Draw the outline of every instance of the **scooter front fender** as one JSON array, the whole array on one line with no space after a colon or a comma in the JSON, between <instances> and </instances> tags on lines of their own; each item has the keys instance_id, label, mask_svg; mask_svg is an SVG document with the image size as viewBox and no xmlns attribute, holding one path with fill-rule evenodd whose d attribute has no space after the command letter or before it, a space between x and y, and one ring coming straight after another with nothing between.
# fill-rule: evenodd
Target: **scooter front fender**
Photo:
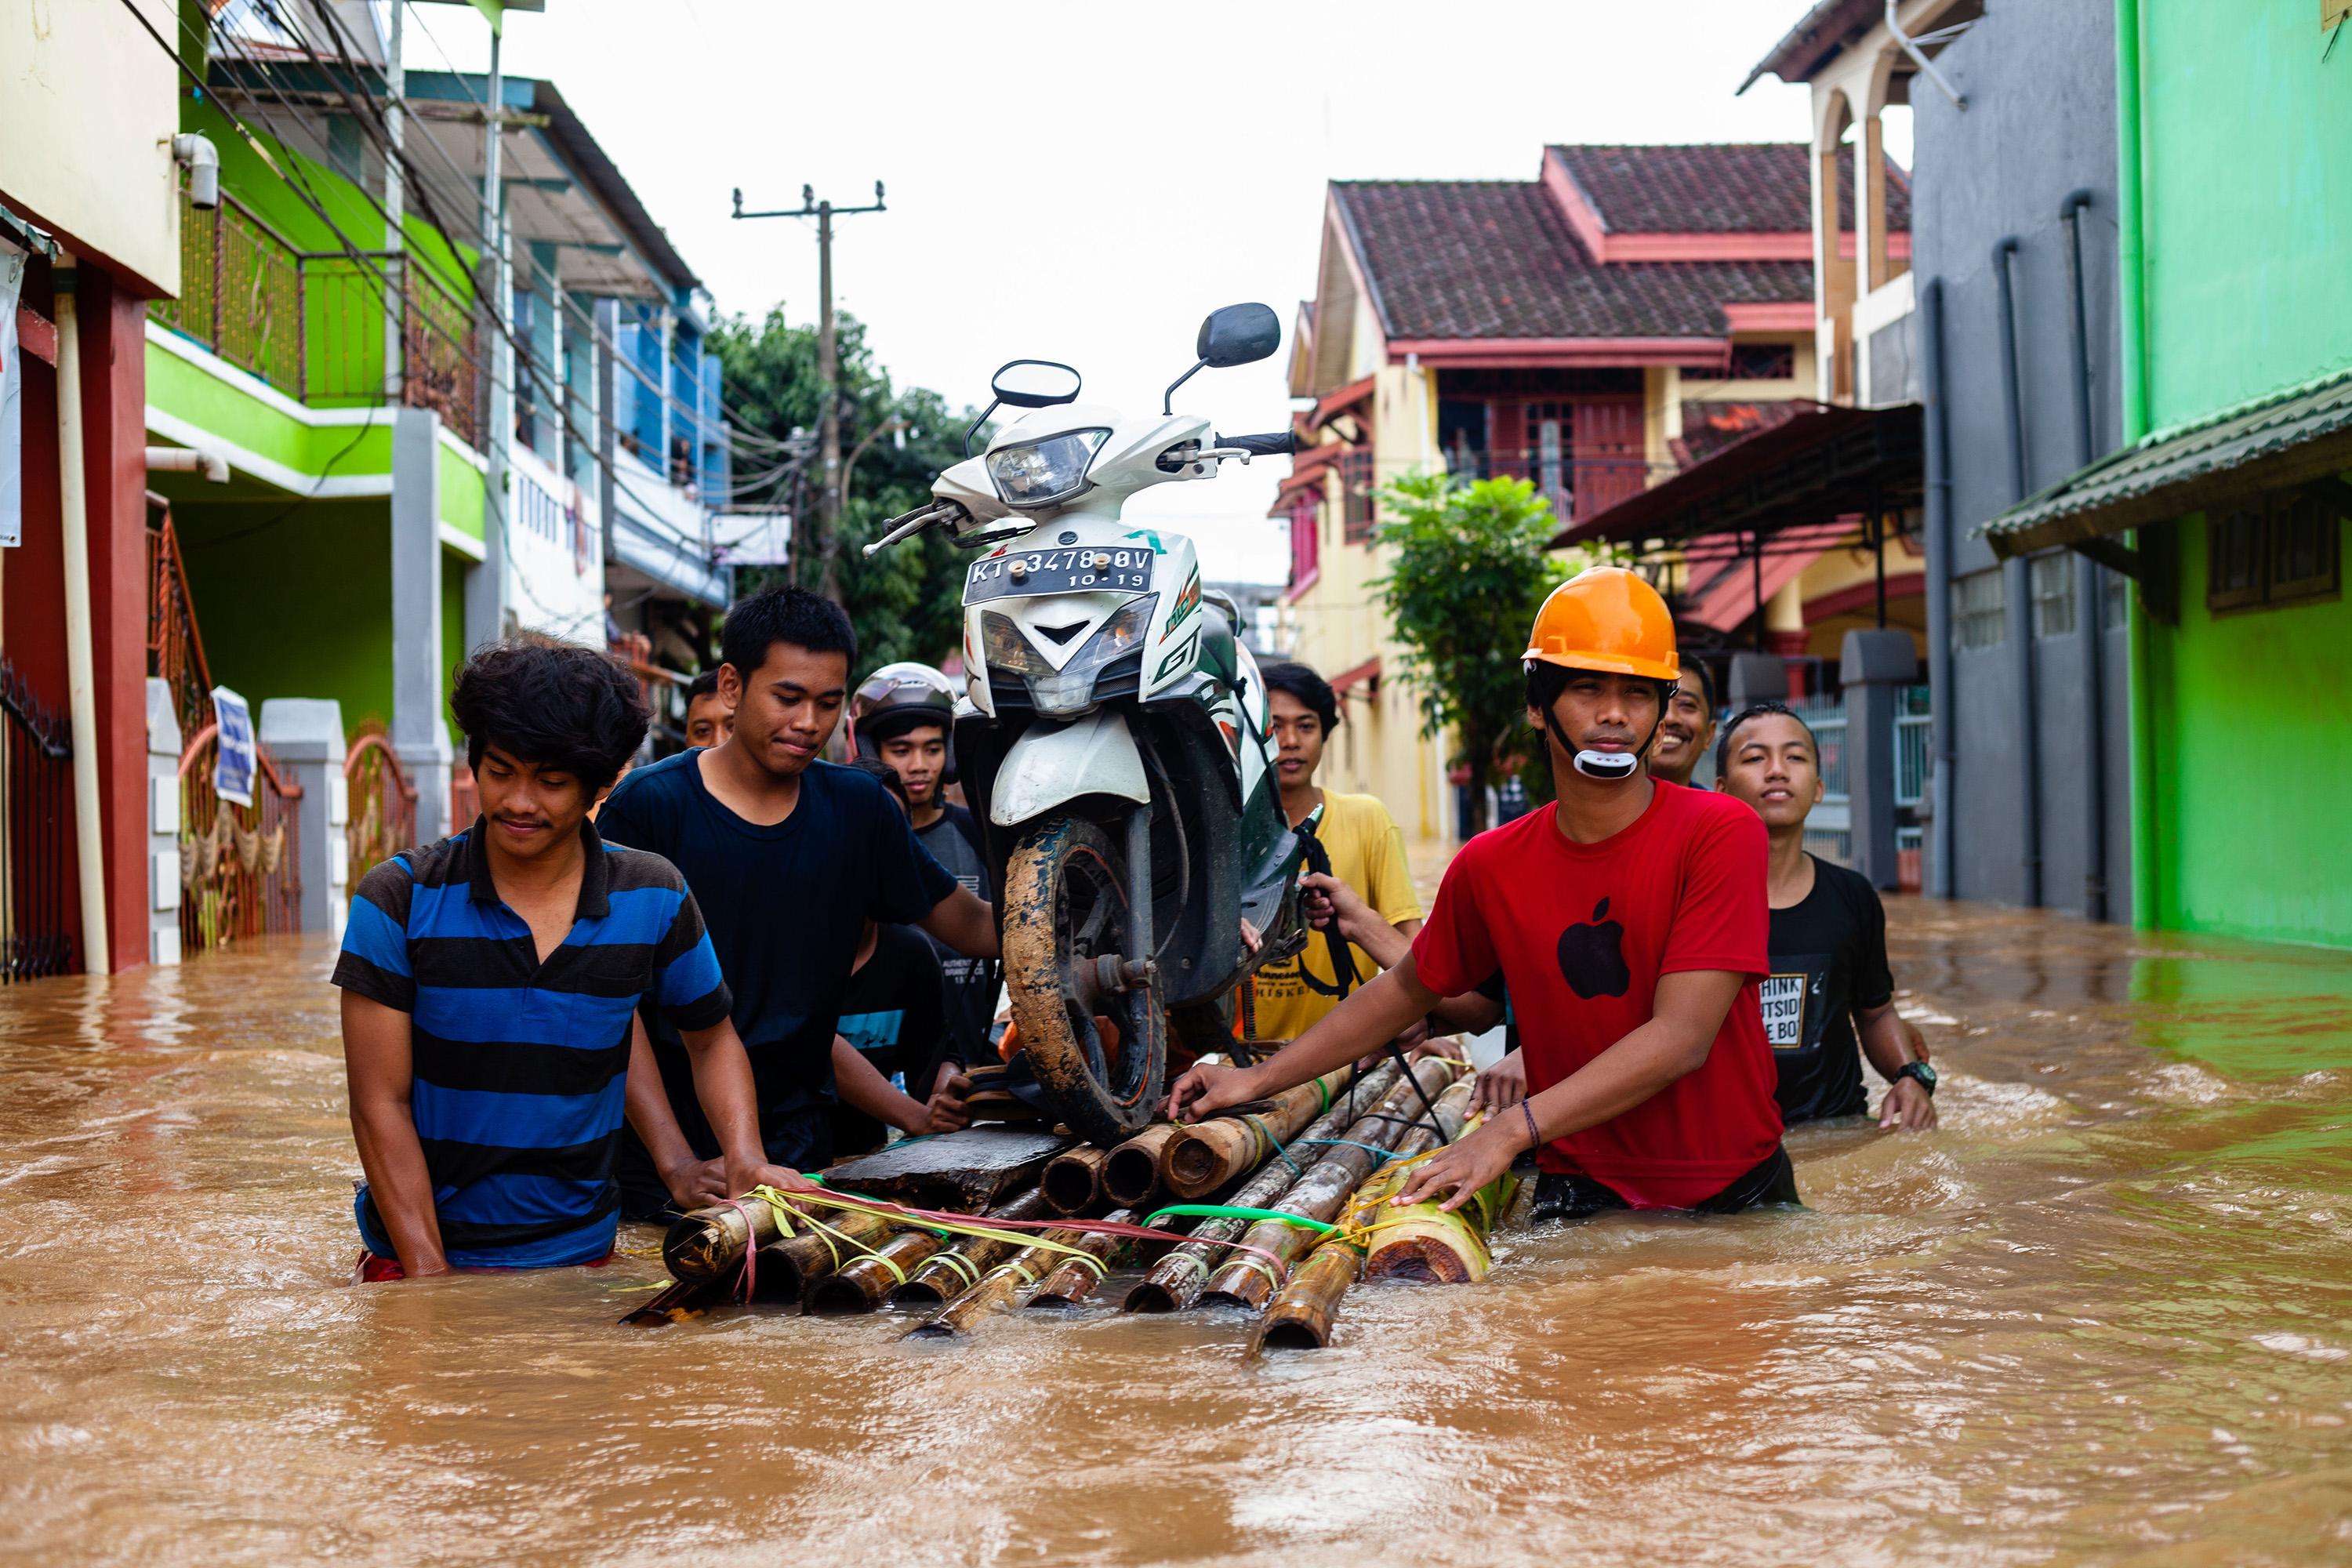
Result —
<instances>
[{"instance_id":1,"label":"scooter front fender","mask_svg":"<svg viewBox=\"0 0 2352 1568\"><path fill-rule=\"evenodd\" d=\"M997 826L1013 828L1086 795L1109 795L1144 804L1150 796L1141 753L1123 717L1114 710L1099 710L1067 724L1038 724L1020 736L1003 757L991 787L989 817Z\"/></svg>"}]
</instances>

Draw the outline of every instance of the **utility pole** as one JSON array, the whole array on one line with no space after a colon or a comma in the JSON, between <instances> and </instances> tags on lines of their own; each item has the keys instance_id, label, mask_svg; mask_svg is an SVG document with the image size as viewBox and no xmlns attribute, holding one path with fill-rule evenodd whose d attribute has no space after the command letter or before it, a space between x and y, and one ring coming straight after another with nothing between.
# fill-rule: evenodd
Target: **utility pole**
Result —
<instances>
[{"instance_id":1,"label":"utility pole","mask_svg":"<svg viewBox=\"0 0 2352 1568\"><path fill-rule=\"evenodd\" d=\"M404 193L399 157L404 146L404 6L401 0L394 0L390 9L385 70L387 103L384 117L386 137L392 155L385 159L383 205L386 221L383 248L392 256L386 269L384 374L386 402L395 408L403 404L404 390L404 300L407 293L404 233ZM400 289L401 298L392 297L393 287Z\"/></svg>"},{"instance_id":2,"label":"utility pole","mask_svg":"<svg viewBox=\"0 0 2352 1568\"><path fill-rule=\"evenodd\" d=\"M836 540L842 497L838 373L832 271L833 220L837 216L886 211L883 182L876 180L872 205L842 208L815 198L812 185L804 184L803 208L757 212L744 212L740 188L733 190L733 218L814 217L817 220L820 258L819 376L820 380L820 476L818 494L820 593L835 597ZM799 581L798 564L793 563L793 581Z\"/></svg>"}]
</instances>

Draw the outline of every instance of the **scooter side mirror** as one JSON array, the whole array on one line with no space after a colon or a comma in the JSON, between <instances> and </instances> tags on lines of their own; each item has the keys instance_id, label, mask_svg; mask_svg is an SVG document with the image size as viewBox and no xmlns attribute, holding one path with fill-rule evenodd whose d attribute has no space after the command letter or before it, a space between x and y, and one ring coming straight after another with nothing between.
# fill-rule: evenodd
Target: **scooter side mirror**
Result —
<instances>
[{"instance_id":1,"label":"scooter side mirror","mask_svg":"<svg viewBox=\"0 0 2352 1568\"><path fill-rule=\"evenodd\" d=\"M1200 361L1212 368L1228 368L1259 361L1273 355L1280 346L1281 324L1275 311L1265 304L1253 302L1228 306L1213 311L1202 322L1195 351Z\"/></svg>"},{"instance_id":2,"label":"scooter side mirror","mask_svg":"<svg viewBox=\"0 0 2352 1568\"><path fill-rule=\"evenodd\" d=\"M1041 408L1075 402L1082 387L1082 377L1073 367L1055 362L1018 359L1001 367L992 379L992 390L998 403L1022 408Z\"/></svg>"}]
</instances>

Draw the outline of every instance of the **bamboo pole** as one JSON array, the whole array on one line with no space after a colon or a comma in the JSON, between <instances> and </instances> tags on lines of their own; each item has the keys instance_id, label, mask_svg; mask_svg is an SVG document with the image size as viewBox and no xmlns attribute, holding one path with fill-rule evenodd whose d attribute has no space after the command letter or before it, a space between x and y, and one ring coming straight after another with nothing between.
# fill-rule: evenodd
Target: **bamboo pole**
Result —
<instances>
[{"instance_id":1,"label":"bamboo pole","mask_svg":"<svg viewBox=\"0 0 2352 1568\"><path fill-rule=\"evenodd\" d=\"M1341 1297L1360 1277L1364 1261L1353 1247L1336 1242L1317 1247L1272 1302L1255 1331L1249 1351L1254 1355L1266 1349L1318 1349L1328 1343Z\"/></svg>"},{"instance_id":2,"label":"bamboo pole","mask_svg":"<svg viewBox=\"0 0 2352 1568\"><path fill-rule=\"evenodd\" d=\"M1425 1116L1421 1095L1435 1099L1460 1073L1451 1062L1432 1058L1414 1064L1409 1079L1401 1079L1373 1112L1357 1120L1345 1135L1347 1142L1333 1147L1271 1207L1286 1215L1323 1222L1333 1221L1381 1160L1381 1152L1396 1149L1414 1118ZM1282 1284L1291 1262L1306 1253L1319 1232L1279 1220L1261 1220L1252 1225L1240 1239L1250 1251L1236 1254L1213 1274L1202 1293L1202 1303L1262 1310Z\"/></svg>"},{"instance_id":3,"label":"bamboo pole","mask_svg":"<svg viewBox=\"0 0 2352 1568\"><path fill-rule=\"evenodd\" d=\"M1123 1310L1161 1313L1184 1310L1193 1305L1213 1268L1230 1250L1224 1244L1239 1238L1249 1222L1239 1219L1209 1218L1200 1221L1185 1242L1151 1265L1142 1280L1128 1293ZM1393 1063L1384 1062L1363 1077L1331 1110L1309 1126L1293 1146L1342 1136L1368 1105L1374 1106L1397 1084L1400 1070ZM1269 1163L1228 1200L1236 1207L1268 1207L1283 1197L1300 1173L1299 1166L1318 1163L1326 1151L1319 1145L1306 1149L1299 1163Z\"/></svg>"},{"instance_id":4,"label":"bamboo pole","mask_svg":"<svg viewBox=\"0 0 2352 1568\"><path fill-rule=\"evenodd\" d=\"M750 1246L764 1246L783 1237L775 1209L765 1200L744 1198L731 1204L714 1205L690 1212L671 1224L663 1245L664 1261L673 1277L683 1280L730 1278L738 1270Z\"/></svg>"},{"instance_id":5,"label":"bamboo pole","mask_svg":"<svg viewBox=\"0 0 2352 1568\"><path fill-rule=\"evenodd\" d=\"M979 1237L961 1237L934 1254L887 1293L885 1304L892 1310L917 1310L939 1307L975 1283L985 1272L1024 1246L1022 1242ZM1012 1200L989 1209L986 1218L1024 1221L1045 1217L1047 1206L1040 1189L1034 1187Z\"/></svg>"},{"instance_id":6,"label":"bamboo pole","mask_svg":"<svg viewBox=\"0 0 2352 1568\"><path fill-rule=\"evenodd\" d=\"M675 1280L618 1320L621 1324L637 1326L659 1326L685 1321L726 1300L728 1288L719 1280L698 1279L694 1280Z\"/></svg>"},{"instance_id":7,"label":"bamboo pole","mask_svg":"<svg viewBox=\"0 0 2352 1568\"><path fill-rule=\"evenodd\" d=\"M1040 1182L1046 1204L1058 1214L1072 1217L1089 1212L1102 1200L1103 1173L1111 1151L1083 1144L1055 1157L1046 1166Z\"/></svg>"},{"instance_id":8,"label":"bamboo pole","mask_svg":"<svg viewBox=\"0 0 2352 1568\"><path fill-rule=\"evenodd\" d=\"M932 1318L908 1331L906 1338L944 1338L966 1336L984 1318L1025 1300L1045 1274L1066 1257L1056 1247L1037 1244L1021 1251L983 1277L969 1289L941 1308ZM1085 1238L1082 1232L1058 1229L1046 1233L1041 1241L1076 1247Z\"/></svg>"},{"instance_id":9,"label":"bamboo pole","mask_svg":"<svg viewBox=\"0 0 2352 1568\"><path fill-rule=\"evenodd\" d=\"M1341 1090L1353 1069L1344 1068L1276 1095L1261 1109L1244 1115L1228 1112L1186 1128L1162 1151L1159 1169L1161 1184L1179 1199L1198 1200L1257 1168L1330 1107L1332 1096Z\"/></svg>"},{"instance_id":10,"label":"bamboo pole","mask_svg":"<svg viewBox=\"0 0 2352 1568\"><path fill-rule=\"evenodd\" d=\"M908 1230L893 1237L872 1254L856 1258L812 1286L803 1302L804 1313L821 1316L860 1315L878 1310L887 1292L946 1245L944 1238L929 1231Z\"/></svg>"},{"instance_id":11,"label":"bamboo pole","mask_svg":"<svg viewBox=\"0 0 2352 1568\"><path fill-rule=\"evenodd\" d=\"M1103 1171L1102 1193L1118 1206L1142 1209L1159 1188L1160 1154L1168 1143L1185 1131L1179 1123L1166 1122L1155 1124L1109 1151Z\"/></svg>"},{"instance_id":12,"label":"bamboo pole","mask_svg":"<svg viewBox=\"0 0 2352 1568\"><path fill-rule=\"evenodd\" d=\"M1458 1210L1447 1213L1435 1202L1425 1202L1402 1209L1384 1207L1370 1217L1371 1235L1363 1276L1435 1283L1475 1283L1485 1279L1492 1261L1487 1239L1502 1216L1509 1212L1521 1184L1515 1173L1508 1171L1479 1191ZM1358 1200L1386 1200L1402 1183L1376 1177Z\"/></svg>"},{"instance_id":13,"label":"bamboo pole","mask_svg":"<svg viewBox=\"0 0 2352 1568\"><path fill-rule=\"evenodd\" d=\"M818 1229L813 1219L794 1236L761 1247L757 1259L756 1290L759 1299L779 1298L801 1301L814 1284L877 1246L898 1226L884 1216L862 1210L831 1210L819 1214L827 1229Z\"/></svg>"},{"instance_id":14,"label":"bamboo pole","mask_svg":"<svg viewBox=\"0 0 2352 1568\"><path fill-rule=\"evenodd\" d=\"M1030 1309L1075 1309L1083 1303L1101 1282L1108 1268L1115 1265L1124 1251L1139 1244L1115 1237L1085 1232L1076 1245L1096 1262L1092 1265L1076 1258L1065 1258L1045 1278L1024 1305ZM1134 1210L1121 1209L1105 1217L1114 1223L1135 1224L1138 1217Z\"/></svg>"},{"instance_id":15,"label":"bamboo pole","mask_svg":"<svg viewBox=\"0 0 2352 1568\"><path fill-rule=\"evenodd\" d=\"M1342 1297L1366 1273L1366 1258L1348 1238L1326 1237L1269 1305L1251 1340L1252 1355L1269 1348L1316 1349L1328 1344ZM1385 1204L1409 1179L1405 1162L1438 1146L1441 1139L1425 1125L1416 1124L1399 1140L1395 1158L1368 1178L1356 1191L1349 1210L1360 1224L1377 1229L1387 1225ZM1436 1120L1447 1143L1462 1135L1474 1087L1466 1079L1454 1083L1435 1102ZM1414 1215L1432 1204L1403 1212Z\"/></svg>"}]
</instances>

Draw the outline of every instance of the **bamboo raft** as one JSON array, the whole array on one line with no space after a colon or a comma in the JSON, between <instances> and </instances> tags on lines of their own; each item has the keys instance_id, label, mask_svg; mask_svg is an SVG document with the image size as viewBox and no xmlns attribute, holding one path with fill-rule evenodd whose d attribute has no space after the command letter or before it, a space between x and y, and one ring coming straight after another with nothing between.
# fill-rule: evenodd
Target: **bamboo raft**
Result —
<instances>
[{"instance_id":1,"label":"bamboo raft","mask_svg":"<svg viewBox=\"0 0 2352 1568\"><path fill-rule=\"evenodd\" d=\"M824 1173L829 1194L760 1194L691 1213L673 1223L661 1250L673 1282L622 1319L635 1325L669 1325L730 1306L824 1316L914 1315L908 1340L965 1342L994 1321L1085 1314L1105 1295L1123 1312L1171 1313L1211 1305L1250 1314L1250 1352L1328 1344L1345 1295L1365 1280L1465 1284L1482 1281L1493 1263L1486 1238L1509 1211L1515 1183L1507 1176L1450 1215L1427 1203L1399 1209L1391 1202L1418 1157L1462 1135L1473 1086L1459 1062L1435 1057L1339 1072L1192 1125L1158 1124L1112 1149L1089 1148L1050 1130L976 1129L894 1148Z\"/></svg>"}]
</instances>

